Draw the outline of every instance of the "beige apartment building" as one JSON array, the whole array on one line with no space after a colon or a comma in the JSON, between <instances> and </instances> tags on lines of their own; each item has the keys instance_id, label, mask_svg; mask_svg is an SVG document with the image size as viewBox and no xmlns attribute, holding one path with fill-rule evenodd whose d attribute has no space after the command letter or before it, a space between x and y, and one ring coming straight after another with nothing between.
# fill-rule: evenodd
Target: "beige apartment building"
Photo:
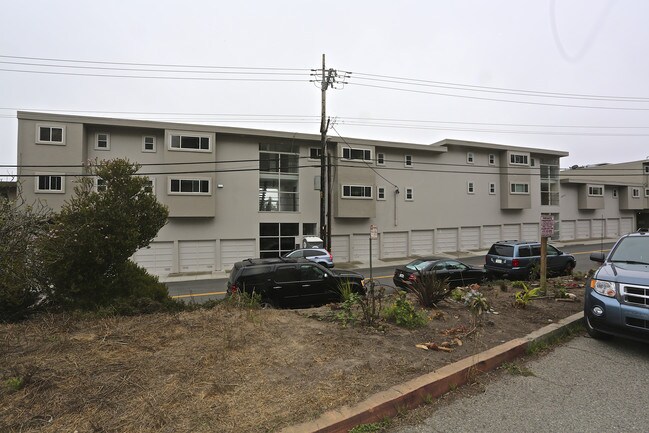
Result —
<instances>
[{"instance_id":1,"label":"beige apartment building","mask_svg":"<svg viewBox=\"0 0 649 433\"><path fill-rule=\"evenodd\" d=\"M320 135L239 128L25 112L18 112L18 139L19 191L28 202L39 200L56 210L72 195L76 175L83 173L82 163L95 159L127 158L142 165L140 173L150 178L153 192L170 210L169 220L149 247L138 251L133 258L155 275L226 270L243 257L276 256L297 247L305 236L320 234ZM619 207L609 210L583 188L582 178L560 177L559 160L568 152L447 139L430 145L351 138L328 137L331 160L331 247L335 262L364 261L370 258L369 225L377 225L380 238L373 243L372 257L382 259L484 249L500 239L539 240L540 214L553 214L557 223L555 237L599 237L596 220L601 220L599 209L607 209L604 221L618 219L617 233L635 225L634 185L647 187L646 180L617 186ZM576 226L583 220L589 220L588 235ZM596 181L607 190L612 183Z\"/></svg>"}]
</instances>

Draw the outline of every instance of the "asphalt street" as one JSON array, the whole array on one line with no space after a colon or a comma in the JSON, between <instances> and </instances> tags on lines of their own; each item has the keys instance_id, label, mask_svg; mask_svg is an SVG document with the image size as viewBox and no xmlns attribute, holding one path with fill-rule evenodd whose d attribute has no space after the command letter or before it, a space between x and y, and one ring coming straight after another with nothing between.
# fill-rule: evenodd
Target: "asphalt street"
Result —
<instances>
[{"instance_id":1,"label":"asphalt street","mask_svg":"<svg viewBox=\"0 0 649 433\"><path fill-rule=\"evenodd\" d=\"M506 374L486 385L485 392L474 396L460 398L440 407L418 425L390 429L389 433L420 433L481 432L485 433L526 432L544 433L569 432L579 433L620 432L649 432L649 392L649 376L646 369L649 364L649 345L625 340L598 341L583 335L573 339L544 356L526 365L533 374L529 376Z\"/></svg>"},{"instance_id":2,"label":"asphalt street","mask_svg":"<svg viewBox=\"0 0 649 433\"><path fill-rule=\"evenodd\" d=\"M227 278L210 278L208 279L200 279L185 281L178 281L166 283L171 296L190 302L203 302L212 299L224 298ZM560 249L565 252L575 255L577 263L576 271L585 273L592 268L596 268L596 263L590 262L589 257L590 253L596 251L607 251L614 245L610 243L605 243L601 245L576 245L566 246ZM392 277L395 267L405 261L401 260L395 261L389 266L373 267L372 274L376 282L389 288L394 288L392 281ZM484 263L484 256L479 255L468 257L458 257L458 259L468 264L481 267ZM366 277L370 277L370 271L369 267L361 267L353 269Z\"/></svg>"}]
</instances>

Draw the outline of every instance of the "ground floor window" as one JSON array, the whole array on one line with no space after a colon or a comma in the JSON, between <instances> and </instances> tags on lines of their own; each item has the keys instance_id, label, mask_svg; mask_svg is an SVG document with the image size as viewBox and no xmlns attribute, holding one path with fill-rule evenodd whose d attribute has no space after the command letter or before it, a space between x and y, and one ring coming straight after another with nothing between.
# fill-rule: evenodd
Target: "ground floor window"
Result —
<instances>
[{"instance_id":1,"label":"ground floor window","mask_svg":"<svg viewBox=\"0 0 649 433\"><path fill-rule=\"evenodd\" d=\"M299 223L261 223L259 228L260 234L259 238L260 246L260 258L278 257L285 254L296 248L296 239L299 235Z\"/></svg>"}]
</instances>

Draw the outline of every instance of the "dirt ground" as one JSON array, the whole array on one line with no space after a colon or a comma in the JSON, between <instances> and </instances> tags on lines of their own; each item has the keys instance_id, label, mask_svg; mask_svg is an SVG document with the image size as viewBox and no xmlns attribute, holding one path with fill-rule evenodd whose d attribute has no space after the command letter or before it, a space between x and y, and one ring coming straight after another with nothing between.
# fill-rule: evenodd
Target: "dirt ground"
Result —
<instances>
[{"instance_id":1,"label":"dirt ground","mask_svg":"<svg viewBox=\"0 0 649 433\"><path fill-rule=\"evenodd\" d=\"M573 302L561 302L551 298L535 299L525 310L512 307L515 289L486 285L480 288L496 312L484 315L479 326L474 327L474 318L462 303L449 301L428 312L430 319L425 327L408 330L383 321L377 329L358 324L345 326L332 319L338 310L331 306L299 310L243 310L222 303L212 309L172 314L158 314L133 317L81 318L64 315L48 315L22 323L0 325L0 432L275 432L284 427L310 420L330 409L354 404L377 392L537 329L583 309L583 283L564 278L557 282L578 298ZM416 344L452 342L456 338L463 342L449 352L419 349Z\"/></svg>"}]
</instances>

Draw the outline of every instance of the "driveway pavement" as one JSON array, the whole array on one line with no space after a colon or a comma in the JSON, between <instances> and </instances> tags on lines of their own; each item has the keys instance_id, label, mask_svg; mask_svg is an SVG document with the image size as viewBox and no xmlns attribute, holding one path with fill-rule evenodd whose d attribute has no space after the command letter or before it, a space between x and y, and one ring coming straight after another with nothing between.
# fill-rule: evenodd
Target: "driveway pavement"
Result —
<instances>
[{"instance_id":1,"label":"driveway pavement","mask_svg":"<svg viewBox=\"0 0 649 433\"><path fill-rule=\"evenodd\" d=\"M549 354L527 364L534 376L525 376L505 374L499 379L488 384L484 393L471 397L461 398L441 407L417 426L390 429L389 433L415 433L482 432L486 433L525 432L572 432L576 433L617 432L649 432L649 417L647 410L649 406L649 373L649 345L622 340L600 341L584 336L580 336L557 348Z\"/></svg>"}]
</instances>

